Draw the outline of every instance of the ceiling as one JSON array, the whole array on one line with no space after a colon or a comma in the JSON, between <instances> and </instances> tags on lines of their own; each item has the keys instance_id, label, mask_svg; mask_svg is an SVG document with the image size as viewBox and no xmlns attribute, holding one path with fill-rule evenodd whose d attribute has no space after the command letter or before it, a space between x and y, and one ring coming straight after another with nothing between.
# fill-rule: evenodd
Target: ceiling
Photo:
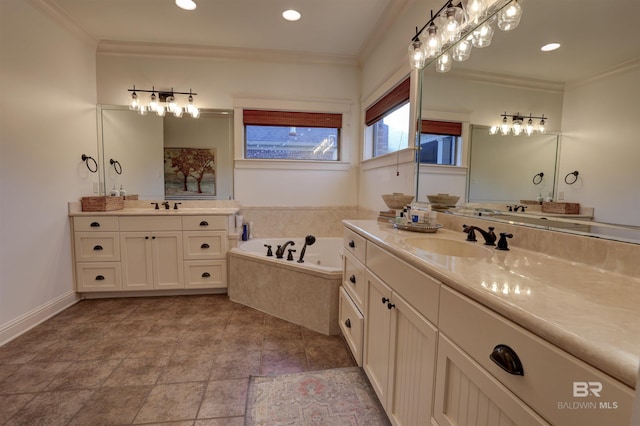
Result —
<instances>
[{"instance_id":1,"label":"ceiling","mask_svg":"<svg viewBox=\"0 0 640 426\"><path fill-rule=\"evenodd\" d=\"M402 9L417 0L195 0L198 6L194 11L181 10L170 0L41 0L69 19L95 40L124 42L133 44L152 43L276 51L358 58L384 36L384 31ZM469 61L454 65L458 69L483 71L558 82L569 82L579 80L640 57L640 26L636 23L640 14L640 0L520 0L525 12L518 28L508 33L496 31L491 47L473 50ZM281 11L292 7L302 12L302 20L288 23L281 16ZM556 52L543 53L538 50L542 45L553 40L563 44ZM437 9L445 2L440 0L422 0ZM425 10L425 23L429 13Z\"/></svg>"}]
</instances>

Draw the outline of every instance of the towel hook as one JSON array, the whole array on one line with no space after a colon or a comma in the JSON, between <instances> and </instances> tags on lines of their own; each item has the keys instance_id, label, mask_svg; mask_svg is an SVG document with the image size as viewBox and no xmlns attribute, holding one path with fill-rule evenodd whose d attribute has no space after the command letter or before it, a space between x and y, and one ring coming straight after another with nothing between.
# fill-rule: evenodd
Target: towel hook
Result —
<instances>
[{"instance_id":1,"label":"towel hook","mask_svg":"<svg viewBox=\"0 0 640 426\"><path fill-rule=\"evenodd\" d=\"M96 161L93 157L82 154L81 158L85 163L90 172L95 173L97 172L98 168L97 162ZM90 165L89 161L90 159L93 163L94 167L92 168Z\"/></svg>"},{"instance_id":2,"label":"towel hook","mask_svg":"<svg viewBox=\"0 0 640 426\"><path fill-rule=\"evenodd\" d=\"M566 184L570 185L574 184L577 181L579 173L576 169L576 171L569 173L565 176L564 180ZM573 175L574 177L570 182L569 180L569 176L570 176Z\"/></svg>"}]
</instances>

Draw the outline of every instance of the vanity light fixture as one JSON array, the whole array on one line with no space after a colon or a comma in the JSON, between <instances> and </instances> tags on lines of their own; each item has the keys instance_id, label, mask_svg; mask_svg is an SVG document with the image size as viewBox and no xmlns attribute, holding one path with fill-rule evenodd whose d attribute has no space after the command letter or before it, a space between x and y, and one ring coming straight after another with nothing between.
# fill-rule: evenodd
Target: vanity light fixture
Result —
<instances>
[{"instance_id":1,"label":"vanity light fixture","mask_svg":"<svg viewBox=\"0 0 640 426\"><path fill-rule=\"evenodd\" d=\"M182 9L190 11L196 9L197 6L194 0L175 0L175 4Z\"/></svg>"},{"instance_id":2,"label":"vanity light fixture","mask_svg":"<svg viewBox=\"0 0 640 426\"><path fill-rule=\"evenodd\" d=\"M448 72L451 68L452 60L460 62L468 59L472 47L482 48L490 45L494 31L493 25L496 19L498 28L504 31L510 31L517 27L522 15L522 7L519 0L461 0L458 4L454 4L452 0L448 0L435 14L431 10L431 18L421 29L417 29L408 49L411 68L422 69L427 65L429 58L434 58L437 72ZM440 57L445 55L448 56L440 61Z\"/></svg>"},{"instance_id":3,"label":"vanity light fixture","mask_svg":"<svg viewBox=\"0 0 640 426\"><path fill-rule=\"evenodd\" d=\"M195 103L194 97L198 93L193 93L191 88L189 92L177 92L172 89L169 91L156 91L154 85L151 90L141 89L136 89L135 84L132 89L128 89L129 94L129 109L137 111L142 115L146 115L149 111L154 112L160 117L165 116L166 112L172 113L176 117L182 117L183 113L187 113L193 118L199 118L199 110ZM143 102L137 92L147 93L151 93L148 102ZM176 98L176 95L188 95L183 107Z\"/></svg>"},{"instance_id":4,"label":"vanity light fixture","mask_svg":"<svg viewBox=\"0 0 640 426\"><path fill-rule=\"evenodd\" d=\"M509 114L505 113L500 115L503 118L500 125L494 125L490 127L489 132L492 136L499 133L505 136L511 134L517 136L523 133L529 136L536 132L540 134L546 133L546 120L549 119L542 114L541 116L534 116L531 114L528 116L523 116L519 113ZM539 121L536 128L534 124L534 119Z\"/></svg>"}]
</instances>

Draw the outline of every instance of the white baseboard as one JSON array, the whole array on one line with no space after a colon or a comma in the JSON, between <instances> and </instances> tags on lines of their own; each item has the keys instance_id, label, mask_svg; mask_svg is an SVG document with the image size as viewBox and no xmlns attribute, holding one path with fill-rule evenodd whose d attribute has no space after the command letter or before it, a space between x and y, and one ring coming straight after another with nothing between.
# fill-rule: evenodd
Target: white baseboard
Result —
<instances>
[{"instance_id":1,"label":"white baseboard","mask_svg":"<svg viewBox=\"0 0 640 426\"><path fill-rule=\"evenodd\" d=\"M14 339L34 327L72 305L78 302L80 299L79 295L72 290L28 312L5 324L0 325L0 346Z\"/></svg>"}]
</instances>

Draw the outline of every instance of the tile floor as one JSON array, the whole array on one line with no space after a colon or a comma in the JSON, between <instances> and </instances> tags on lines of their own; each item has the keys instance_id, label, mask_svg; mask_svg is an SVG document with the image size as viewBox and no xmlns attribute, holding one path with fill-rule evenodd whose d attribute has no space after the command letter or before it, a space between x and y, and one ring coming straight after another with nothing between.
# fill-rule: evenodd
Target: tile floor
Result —
<instances>
[{"instance_id":1,"label":"tile floor","mask_svg":"<svg viewBox=\"0 0 640 426\"><path fill-rule=\"evenodd\" d=\"M230 301L226 295L192 296L85 300L71 307L0 348L0 425L118 425L141 424L212 425L243 425L249 375L269 375L356 365L340 336L326 336Z\"/></svg>"}]
</instances>

